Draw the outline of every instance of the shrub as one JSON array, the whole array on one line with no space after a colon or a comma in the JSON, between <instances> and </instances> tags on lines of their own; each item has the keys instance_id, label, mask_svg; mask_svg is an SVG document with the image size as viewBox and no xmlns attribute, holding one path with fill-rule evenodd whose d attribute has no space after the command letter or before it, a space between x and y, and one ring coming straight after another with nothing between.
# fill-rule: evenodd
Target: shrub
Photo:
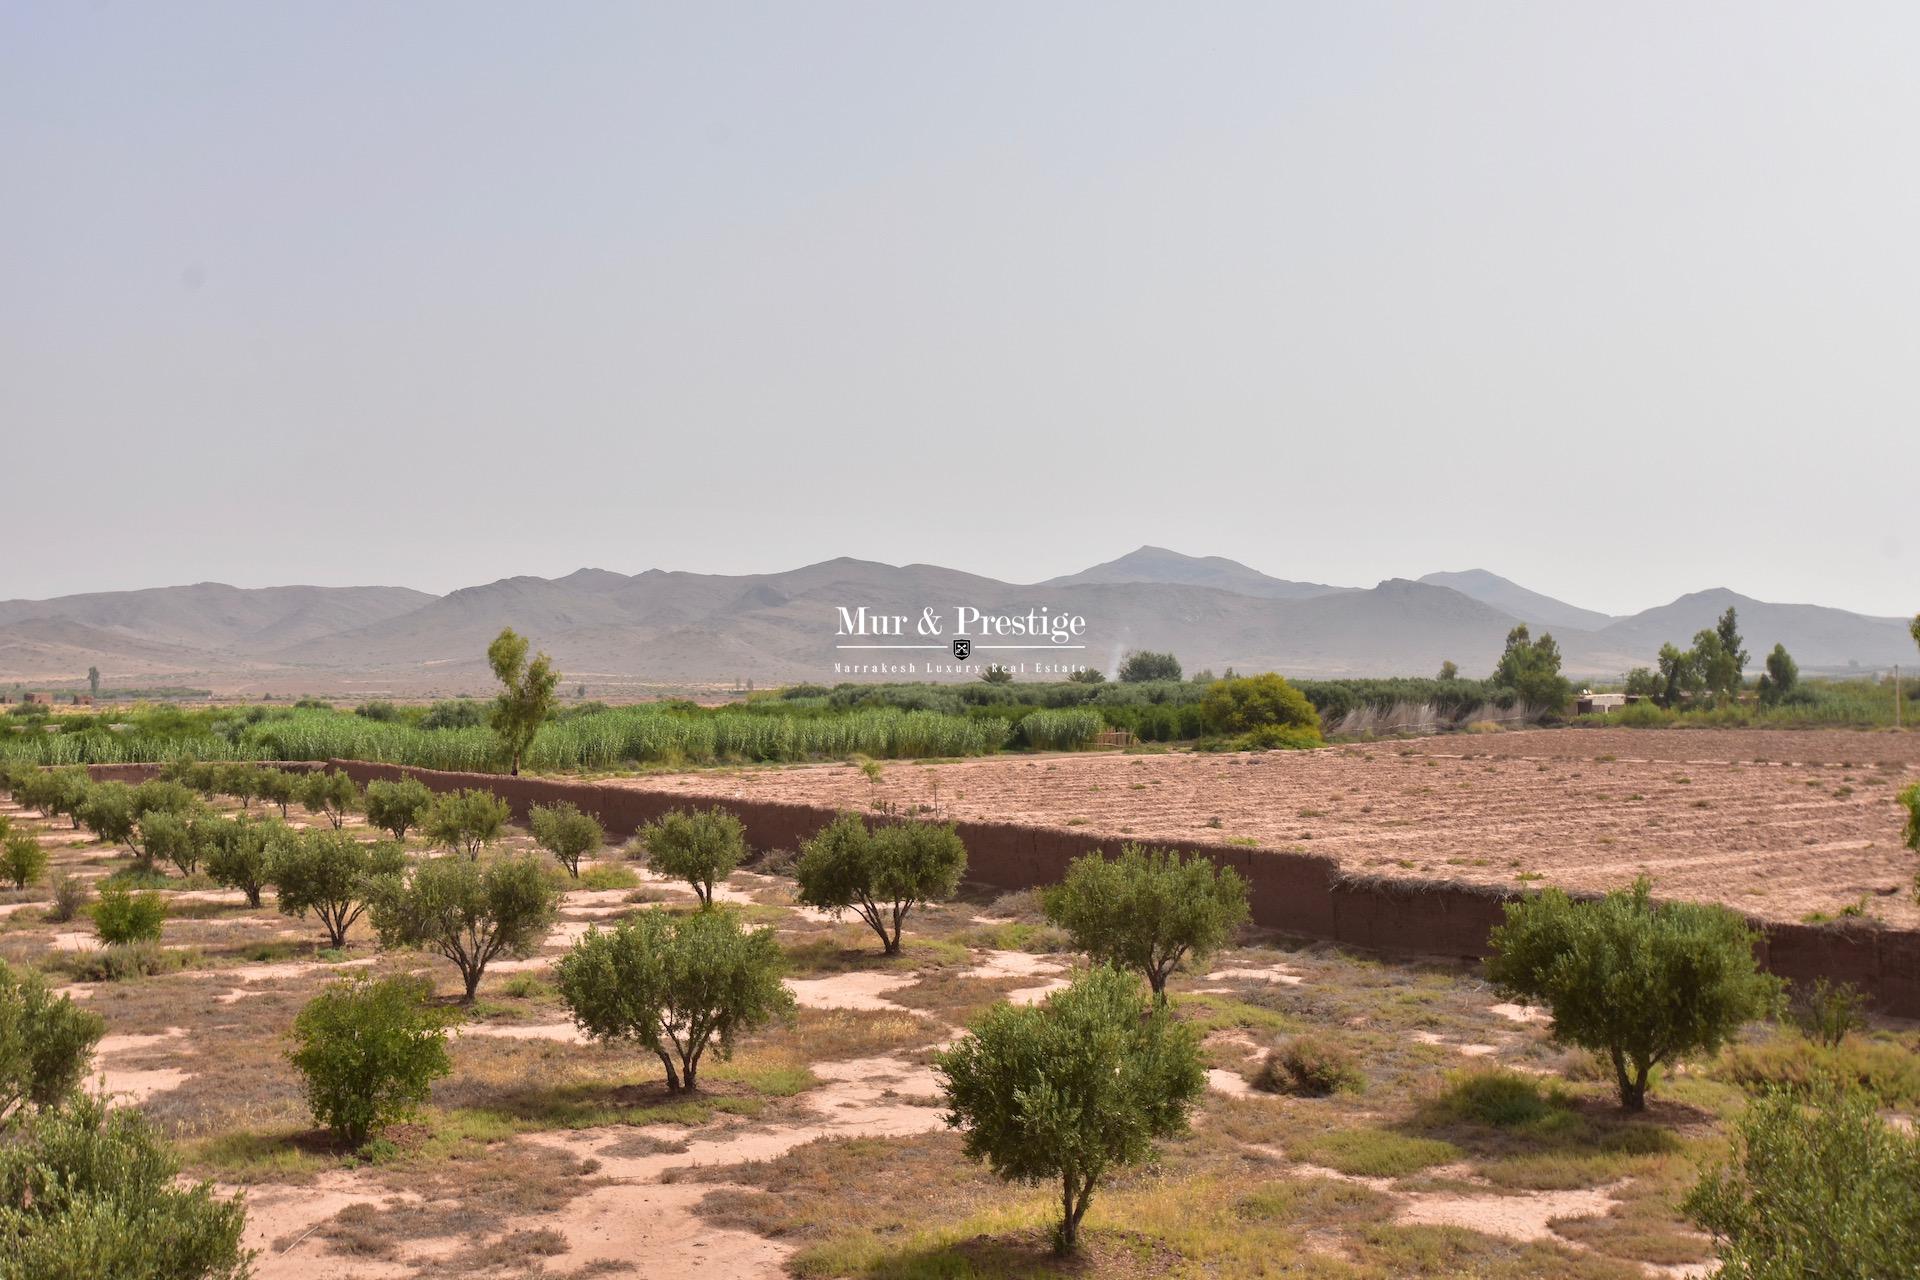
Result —
<instances>
[{"instance_id":1,"label":"shrub","mask_svg":"<svg viewBox=\"0 0 1920 1280\"><path fill-rule=\"evenodd\" d=\"M365 792L366 815L370 825L389 834L395 841L404 841L408 831L420 826L433 802L433 793L416 778L408 777L393 781L377 780L369 783Z\"/></svg>"},{"instance_id":2,"label":"shrub","mask_svg":"<svg viewBox=\"0 0 1920 1280\"><path fill-rule=\"evenodd\" d=\"M455 963L462 977L466 1002L472 1002L486 967L497 956L525 957L538 948L555 918L560 892L538 860L532 856L481 864L460 857L431 858L407 873L383 876L370 894L371 921L383 947L428 949Z\"/></svg>"},{"instance_id":3,"label":"shrub","mask_svg":"<svg viewBox=\"0 0 1920 1280\"><path fill-rule=\"evenodd\" d=\"M1206 723L1213 732L1238 735L1266 729L1296 730L1316 740L1321 736L1321 721L1318 713L1304 694L1279 675L1270 673L1258 676L1217 680L1209 685L1200 705Z\"/></svg>"},{"instance_id":4,"label":"shrub","mask_svg":"<svg viewBox=\"0 0 1920 1280\"><path fill-rule=\"evenodd\" d=\"M86 882L57 869L50 876L51 901L48 910L48 920L63 924L74 920L91 895Z\"/></svg>"},{"instance_id":5,"label":"shrub","mask_svg":"<svg viewBox=\"0 0 1920 1280\"><path fill-rule=\"evenodd\" d=\"M702 911L681 917L657 908L620 922L610 933L592 928L557 965L555 983L581 1029L602 1040L631 1040L655 1052L663 1066L669 1091L695 1090L700 1061L710 1046L723 1060L731 1055L735 1036L792 1014L794 999L780 980L782 955L772 928L744 929L732 911Z\"/></svg>"},{"instance_id":6,"label":"shrub","mask_svg":"<svg viewBox=\"0 0 1920 1280\"><path fill-rule=\"evenodd\" d=\"M1557 1085L1546 1085L1537 1077L1506 1069L1488 1069L1451 1074L1446 1090L1438 1096L1433 1109L1443 1119L1509 1128L1535 1124L1570 1106L1571 1096Z\"/></svg>"},{"instance_id":7,"label":"shrub","mask_svg":"<svg viewBox=\"0 0 1920 1280\"><path fill-rule=\"evenodd\" d=\"M533 805L529 810L529 824L539 846L551 853L573 878L578 878L581 858L604 845L605 835L600 823L592 816L582 812L570 802L560 802L550 806Z\"/></svg>"},{"instance_id":8,"label":"shrub","mask_svg":"<svg viewBox=\"0 0 1920 1280\"><path fill-rule=\"evenodd\" d=\"M1131 651L1125 655L1118 671L1118 680L1123 683L1138 683L1160 681L1179 682L1183 676L1181 666L1174 654L1148 651Z\"/></svg>"},{"instance_id":9,"label":"shrub","mask_svg":"<svg viewBox=\"0 0 1920 1280\"><path fill-rule=\"evenodd\" d=\"M28 832L9 832L0 843L0 873L18 889L23 889L44 874L48 865L48 855L35 836Z\"/></svg>"},{"instance_id":10,"label":"shrub","mask_svg":"<svg viewBox=\"0 0 1920 1280\"><path fill-rule=\"evenodd\" d=\"M1794 1024L1808 1040L1829 1048L1837 1048L1850 1032L1866 1026L1867 997L1851 983L1833 984L1821 977L1810 984L1798 984L1794 987L1789 1013Z\"/></svg>"},{"instance_id":11,"label":"shrub","mask_svg":"<svg viewBox=\"0 0 1920 1280\"><path fill-rule=\"evenodd\" d=\"M446 1047L447 1029L458 1015L428 1006L429 984L414 977L377 978L355 975L337 980L305 1006L294 1020L289 1061L302 1074L311 1115L344 1143L358 1148L376 1130L411 1115L426 1101L433 1080L451 1073Z\"/></svg>"},{"instance_id":12,"label":"shrub","mask_svg":"<svg viewBox=\"0 0 1920 1280\"><path fill-rule=\"evenodd\" d=\"M1715 1052L1743 1023L1767 1013L1777 1000L1779 982L1758 970L1752 950L1756 938L1740 916L1722 907L1691 903L1652 903L1649 883L1643 878L1628 892L1615 892L1598 901L1575 902L1556 889L1506 905L1505 920L1490 936L1489 978L1505 996L1545 1005L1552 1012L1554 1039L1605 1054L1613 1065L1622 1108L1641 1111L1652 1069L1695 1051Z\"/></svg>"},{"instance_id":13,"label":"shrub","mask_svg":"<svg viewBox=\"0 0 1920 1280\"><path fill-rule=\"evenodd\" d=\"M1573 693L1571 683L1561 675L1561 654L1552 636L1545 632L1537 641L1531 640L1528 626L1523 623L1513 628L1508 635L1505 648L1492 677L1492 683L1507 690L1525 704L1554 713L1563 708Z\"/></svg>"},{"instance_id":14,"label":"shrub","mask_svg":"<svg viewBox=\"0 0 1920 1280\"><path fill-rule=\"evenodd\" d=\"M317 771L307 775L301 782L298 791L300 802L309 812L324 816L336 831L344 827L346 816L362 803L361 793L351 778L342 772Z\"/></svg>"},{"instance_id":15,"label":"shrub","mask_svg":"<svg viewBox=\"0 0 1920 1280\"><path fill-rule=\"evenodd\" d=\"M173 972L186 967L190 953L163 948L156 942L145 941L112 945L93 950L68 953L57 960L58 968L77 982L116 982Z\"/></svg>"},{"instance_id":16,"label":"shrub","mask_svg":"<svg viewBox=\"0 0 1920 1280\"><path fill-rule=\"evenodd\" d=\"M68 996L53 997L42 975L28 968L17 972L0 960L0 1129L12 1123L26 1107L47 1108L61 1104L77 1087L90 1067L93 1049L105 1031L105 1022L99 1015L76 1006Z\"/></svg>"},{"instance_id":17,"label":"shrub","mask_svg":"<svg viewBox=\"0 0 1920 1280\"><path fill-rule=\"evenodd\" d=\"M420 728L427 730L470 728L480 728L486 724L486 709L480 702L470 699L436 701L432 705L420 722Z\"/></svg>"},{"instance_id":18,"label":"shrub","mask_svg":"<svg viewBox=\"0 0 1920 1280\"><path fill-rule=\"evenodd\" d=\"M840 813L830 825L805 842L795 870L799 902L833 912L852 909L879 935L885 955L899 954L903 922L915 906L952 897L966 868L966 848L952 826L913 822L890 823L872 832L856 813Z\"/></svg>"},{"instance_id":19,"label":"shrub","mask_svg":"<svg viewBox=\"0 0 1920 1280\"><path fill-rule=\"evenodd\" d=\"M1829 1091L1810 1109L1792 1094L1775 1090L1755 1099L1738 1121L1731 1160L1708 1171L1683 1202L1686 1213L1713 1235L1723 1280L1802 1280L1807 1277L1867 1279L1920 1275L1920 1215L1913 1211L1914 1188L1920 1185L1920 1136L1892 1128L1861 1095Z\"/></svg>"},{"instance_id":20,"label":"shrub","mask_svg":"<svg viewBox=\"0 0 1920 1280\"><path fill-rule=\"evenodd\" d=\"M275 885L280 913L301 918L310 910L323 922L331 947L344 947L350 927L365 911L371 878L400 872L405 860L402 847L393 842L361 843L344 831L311 829L276 847L269 859L268 878Z\"/></svg>"},{"instance_id":21,"label":"shrub","mask_svg":"<svg viewBox=\"0 0 1920 1280\"><path fill-rule=\"evenodd\" d=\"M1359 1093L1365 1089L1366 1079L1354 1055L1342 1045L1324 1036L1302 1035L1293 1038L1267 1054L1253 1082L1256 1087L1266 1091L1321 1096L1343 1092Z\"/></svg>"},{"instance_id":22,"label":"shrub","mask_svg":"<svg viewBox=\"0 0 1920 1280\"><path fill-rule=\"evenodd\" d=\"M252 801L262 795L262 769L257 765L247 762L232 762L217 766L214 777L214 785L217 790L240 801L243 809L250 808Z\"/></svg>"},{"instance_id":23,"label":"shrub","mask_svg":"<svg viewBox=\"0 0 1920 1280\"><path fill-rule=\"evenodd\" d=\"M1249 915L1246 883L1238 873L1199 856L1184 859L1176 852L1127 844L1115 860L1097 851L1074 860L1062 882L1043 891L1042 899L1049 920L1069 932L1075 947L1097 961L1144 973L1158 1002L1164 1002L1166 979L1190 957L1197 962L1224 945Z\"/></svg>"},{"instance_id":24,"label":"shrub","mask_svg":"<svg viewBox=\"0 0 1920 1280\"><path fill-rule=\"evenodd\" d=\"M1731 1045L1717 1065L1714 1073L1754 1093L1780 1087L1809 1098L1822 1091L1836 1089L1861 1091L1888 1108L1910 1109L1920 1105L1920 1057L1903 1044L1874 1037L1853 1036L1832 1047L1799 1038L1780 1037L1764 1043Z\"/></svg>"},{"instance_id":25,"label":"shrub","mask_svg":"<svg viewBox=\"0 0 1920 1280\"><path fill-rule=\"evenodd\" d=\"M1094 1187L1109 1167L1134 1164L1151 1155L1153 1141L1180 1134L1205 1085L1196 1031L1173 1021L1164 1006L1148 1004L1132 978L1104 966L1088 972L1038 1006L994 1005L954 1047L935 1055L936 1070L944 1077L949 1125L964 1129L966 1155L985 1162L1001 1178L1030 1183L1059 1180L1061 1219L1054 1235L1057 1249L1071 1252Z\"/></svg>"},{"instance_id":26,"label":"shrub","mask_svg":"<svg viewBox=\"0 0 1920 1280\"><path fill-rule=\"evenodd\" d=\"M426 815L422 830L431 841L476 860L484 846L500 837L511 814L508 804L488 790L466 789L456 792L442 793L434 799Z\"/></svg>"},{"instance_id":27,"label":"shrub","mask_svg":"<svg viewBox=\"0 0 1920 1280\"><path fill-rule=\"evenodd\" d=\"M241 1198L219 1199L210 1182L184 1183L179 1178L180 1163L144 1117L133 1109L109 1109L104 1099L80 1097L61 1110L40 1114L25 1124L18 1140L0 1150L0 1237L7 1245L0 1257L0 1280L81 1280L88 1277L111 1277L115 1280L241 1280L250 1274L251 1253L240 1246L246 1216Z\"/></svg>"},{"instance_id":28,"label":"shrub","mask_svg":"<svg viewBox=\"0 0 1920 1280\"><path fill-rule=\"evenodd\" d=\"M647 851L649 868L659 873L688 881L703 906L712 906L715 885L724 881L746 856L744 826L737 817L717 806L707 811L674 810L642 828L638 835Z\"/></svg>"},{"instance_id":29,"label":"shrub","mask_svg":"<svg viewBox=\"0 0 1920 1280\"><path fill-rule=\"evenodd\" d=\"M151 891L136 894L121 886L103 885L90 912L96 931L103 942L111 945L142 942L158 942L167 913L166 902L159 894Z\"/></svg>"},{"instance_id":30,"label":"shrub","mask_svg":"<svg viewBox=\"0 0 1920 1280\"><path fill-rule=\"evenodd\" d=\"M1920 782L1901 790L1897 799L1908 811L1904 826L1903 839L1908 848L1920 852Z\"/></svg>"},{"instance_id":31,"label":"shrub","mask_svg":"<svg viewBox=\"0 0 1920 1280\"><path fill-rule=\"evenodd\" d=\"M214 824L210 832L210 846L207 856L207 872L216 884L242 891L251 907L261 906L263 888L271 879L270 867L275 852L297 839L293 831L280 821L243 819Z\"/></svg>"}]
</instances>

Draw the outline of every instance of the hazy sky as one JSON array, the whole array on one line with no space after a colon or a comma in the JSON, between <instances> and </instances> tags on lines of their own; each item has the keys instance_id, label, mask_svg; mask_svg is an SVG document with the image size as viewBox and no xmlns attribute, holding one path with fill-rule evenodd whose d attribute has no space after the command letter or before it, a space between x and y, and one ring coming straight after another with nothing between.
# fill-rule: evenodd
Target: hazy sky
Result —
<instances>
[{"instance_id":1,"label":"hazy sky","mask_svg":"<svg viewBox=\"0 0 1920 1280\"><path fill-rule=\"evenodd\" d=\"M9 551L0 561L0 598L188 582L456 585L582 566L767 572L837 555L936 563L1023 581L1075 570L1147 542L1239 559L1278 576L1353 584L1479 565L1588 607L1629 612L1706 585L1897 615L1920 608L1920 5L1895 4L924 4L18 3L0 5L0 406Z\"/></svg>"}]
</instances>

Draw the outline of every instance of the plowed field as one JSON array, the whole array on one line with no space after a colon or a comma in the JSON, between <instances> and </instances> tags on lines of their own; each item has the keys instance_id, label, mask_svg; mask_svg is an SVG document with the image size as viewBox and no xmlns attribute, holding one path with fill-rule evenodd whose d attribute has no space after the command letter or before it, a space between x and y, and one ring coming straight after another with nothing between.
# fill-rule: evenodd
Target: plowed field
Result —
<instances>
[{"instance_id":1,"label":"plowed field","mask_svg":"<svg viewBox=\"0 0 1920 1280\"><path fill-rule=\"evenodd\" d=\"M705 796L780 800L860 808L934 806L947 817L1066 827L1119 839L1224 842L1332 855L1354 871L1604 890L1648 874L1662 895L1719 901L1766 919L1797 920L1854 906L1894 925L1920 926L1911 891L1918 859L1901 845L1900 787L1920 779L1920 735L1837 731L1651 730L1561 730L1450 737L1254 755L1118 755L1007 756L940 764L890 763L877 785L847 764L707 772L638 778L632 784Z\"/></svg>"}]
</instances>

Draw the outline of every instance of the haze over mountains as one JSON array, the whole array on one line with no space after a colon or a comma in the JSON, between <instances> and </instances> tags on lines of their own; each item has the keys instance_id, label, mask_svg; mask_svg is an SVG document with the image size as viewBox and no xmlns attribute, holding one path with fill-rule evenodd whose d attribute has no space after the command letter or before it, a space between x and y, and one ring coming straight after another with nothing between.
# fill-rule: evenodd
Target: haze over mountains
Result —
<instances>
[{"instance_id":1,"label":"haze over mountains","mask_svg":"<svg viewBox=\"0 0 1920 1280\"><path fill-rule=\"evenodd\" d=\"M439 596L398 587L240 589L213 583L0 603L0 682L72 687L97 665L108 686L182 684L228 692L436 694L486 689L485 644L509 624L552 655L567 681L602 697L647 687L883 678L835 671L835 663L946 664L956 607L1021 615L1040 609L1085 617L1084 649L975 653L975 658L1113 667L1128 648L1171 649L1189 669L1277 670L1303 676L1430 674L1449 658L1468 676L1487 673L1516 621L1554 632L1571 675L1615 676L1632 666L1649 664L1668 639L1683 645L1732 604L1754 661L1781 641L1808 672L1879 668L1916 659L1905 621L1810 605L1763 603L1721 588L1699 592L1629 617L1614 618L1529 590L1482 569L1391 579L1366 589L1284 580L1230 560L1144 547L1110 562L1046 582L1022 586L930 565L894 566L843 558L779 573L731 576L650 570L633 576L588 568L560 578L512 577ZM839 608L910 619L902 637L836 637ZM855 652L835 645L896 640L922 649ZM931 639L910 632L928 608L944 627Z\"/></svg>"}]
</instances>

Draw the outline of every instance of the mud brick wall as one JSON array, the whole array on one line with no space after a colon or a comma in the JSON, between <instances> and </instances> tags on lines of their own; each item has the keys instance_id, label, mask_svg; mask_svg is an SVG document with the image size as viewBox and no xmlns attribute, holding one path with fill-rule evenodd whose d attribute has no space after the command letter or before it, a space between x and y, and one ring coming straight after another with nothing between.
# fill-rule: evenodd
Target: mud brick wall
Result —
<instances>
[{"instance_id":1,"label":"mud brick wall","mask_svg":"<svg viewBox=\"0 0 1920 1280\"><path fill-rule=\"evenodd\" d=\"M164 766L154 763L113 763L109 764L90 764L86 766L90 779L97 782L118 781L135 784L158 777ZM303 773L326 769L327 765L321 762L305 761L278 762L263 761L256 763L288 772Z\"/></svg>"},{"instance_id":2,"label":"mud brick wall","mask_svg":"<svg viewBox=\"0 0 1920 1280\"><path fill-rule=\"evenodd\" d=\"M1488 934L1500 921L1507 896L1480 886L1388 879L1344 880L1335 861L1324 856L1200 843L1180 846L1238 870L1248 881L1253 921L1262 927L1379 951L1473 959L1486 956ZM832 807L712 798L579 781L439 771L337 759L327 764L359 782L413 776L435 791L483 787L503 797L522 820L529 804L568 800L598 817L611 835L623 838L672 808L718 803L741 818L752 848L791 849L833 819ZM1879 1009L1898 1016L1920 1018L1920 931L1752 922L1767 933L1759 954L1769 971L1795 982L1821 977L1854 983L1873 996ZM1011 890L1057 882L1072 859L1098 848L1115 848L1120 841L1054 828L963 821L955 824L969 851L968 879Z\"/></svg>"}]
</instances>

